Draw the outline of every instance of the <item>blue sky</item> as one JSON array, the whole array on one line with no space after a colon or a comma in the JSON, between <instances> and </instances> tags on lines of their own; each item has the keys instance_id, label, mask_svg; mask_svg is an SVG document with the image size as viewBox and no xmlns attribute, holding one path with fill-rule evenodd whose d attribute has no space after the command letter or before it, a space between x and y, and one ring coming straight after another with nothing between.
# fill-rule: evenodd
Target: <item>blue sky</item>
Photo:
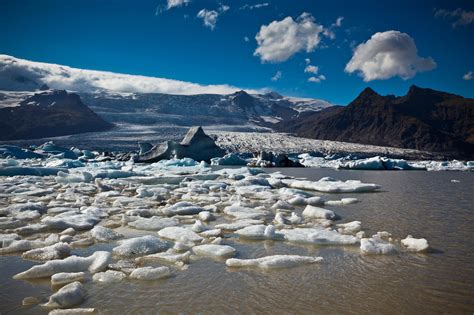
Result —
<instances>
[{"instance_id":1,"label":"blue sky","mask_svg":"<svg viewBox=\"0 0 474 315\"><path fill-rule=\"evenodd\" d=\"M67 65L72 67L160 77L206 84L227 84L244 88L269 88L286 95L326 99L337 104L348 104L363 88L370 86L382 94L405 94L409 86L414 84L474 97L474 79L469 80L469 71L474 71L474 23L472 19L474 1L318 1L314 0L282 1L203 1L197 0L167 9L167 1L100 1L74 0L40 1L1 0L0 5L0 53L30 60ZM367 44L353 63L353 71L344 71L360 43ZM303 32L296 39L285 33L288 24ZM260 34L261 44L255 38L262 26L270 26L277 33ZM417 49L414 56L405 50L412 40ZM277 42L282 39L291 40L286 51ZM376 32L381 32L380 40L367 42ZM313 31L318 32L316 45L311 42ZM254 54L260 45L265 54ZM379 64L372 61L379 51ZM282 73L278 80L271 80L278 72ZM217 21L212 20L213 9L217 14ZM288 53L298 45L302 45L298 51ZM303 24L311 26L306 34ZM318 67L318 71L311 67L305 72L307 65ZM276 48L282 49L280 56L276 52ZM257 4L264 4L259 7L249 8ZM398 51L386 53L392 48ZM399 32L388 33L391 29Z\"/></svg>"}]
</instances>

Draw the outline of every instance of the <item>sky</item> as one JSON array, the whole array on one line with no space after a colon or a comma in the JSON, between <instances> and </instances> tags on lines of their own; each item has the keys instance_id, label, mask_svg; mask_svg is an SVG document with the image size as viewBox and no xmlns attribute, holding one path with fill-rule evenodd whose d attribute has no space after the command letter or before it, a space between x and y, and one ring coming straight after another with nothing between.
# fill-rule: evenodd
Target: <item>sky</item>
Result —
<instances>
[{"instance_id":1,"label":"sky","mask_svg":"<svg viewBox=\"0 0 474 315\"><path fill-rule=\"evenodd\" d=\"M295 1L207 0L116 1L94 0L30 0L0 0L0 53L29 60L66 65L71 67L157 77L197 83L203 85L225 84L241 88L276 91L284 95L325 99L333 103L345 105L355 98L365 87L370 87L382 94L404 95L412 84L458 94L474 98L474 1L345 1L299 0Z\"/></svg>"}]
</instances>

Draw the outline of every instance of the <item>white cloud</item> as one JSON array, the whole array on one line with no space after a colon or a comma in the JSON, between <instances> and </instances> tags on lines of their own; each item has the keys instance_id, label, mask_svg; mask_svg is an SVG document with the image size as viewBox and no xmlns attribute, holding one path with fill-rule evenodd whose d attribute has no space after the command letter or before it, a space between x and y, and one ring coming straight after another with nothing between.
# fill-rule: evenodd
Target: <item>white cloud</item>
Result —
<instances>
[{"instance_id":1,"label":"white cloud","mask_svg":"<svg viewBox=\"0 0 474 315\"><path fill-rule=\"evenodd\" d=\"M379 79L382 80L398 76L405 80L414 77L417 72L429 71L435 68L436 64L431 57L423 58L418 56L417 48L413 39L408 34L393 30L384 32L375 33L368 41L357 46L351 59L345 67L345 71L349 73L358 72L366 82Z\"/></svg>"},{"instance_id":2,"label":"white cloud","mask_svg":"<svg viewBox=\"0 0 474 315\"><path fill-rule=\"evenodd\" d=\"M474 11L466 11L460 8L451 11L444 9L434 9L434 11L435 17L439 17L446 18L450 19L454 21L452 25L454 28L458 26L465 26L470 24L474 22Z\"/></svg>"},{"instance_id":3,"label":"white cloud","mask_svg":"<svg viewBox=\"0 0 474 315\"><path fill-rule=\"evenodd\" d=\"M305 73L310 73L317 74L319 69L317 66L311 65L307 65L305 69L304 70Z\"/></svg>"},{"instance_id":4,"label":"white cloud","mask_svg":"<svg viewBox=\"0 0 474 315\"><path fill-rule=\"evenodd\" d=\"M340 27L342 26L342 22L344 19L344 17L339 17L335 20L337 21L332 25L336 27Z\"/></svg>"},{"instance_id":5,"label":"white cloud","mask_svg":"<svg viewBox=\"0 0 474 315\"><path fill-rule=\"evenodd\" d=\"M245 42L249 42L249 37L245 36L244 39Z\"/></svg>"},{"instance_id":6,"label":"white cloud","mask_svg":"<svg viewBox=\"0 0 474 315\"><path fill-rule=\"evenodd\" d=\"M472 71L471 71L467 72L467 73L463 75L463 79L467 81L472 80L474 76L474 72Z\"/></svg>"},{"instance_id":7,"label":"white cloud","mask_svg":"<svg viewBox=\"0 0 474 315\"><path fill-rule=\"evenodd\" d=\"M72 91L85 92L92 92L105 90L116 92L160 93L186 95L201 94L229 94L242 89L225 84L217 85L204 85L183 81L161 78L132 75L101 71L85 70L54 64L36 62L20 59L5 55L0 55L0 90L31 90L45 84L54 89L64 89ZM264 90L260 90L245 89L249 93L260 93ZM22 82L25 78L30 82L37 82L29 85Z\"/></svg>"},{"instance_id":8,"label":"white cloud","mask_svg":"<svg viewBox=\"0 0 474 315\"><path fill-rule=\"evenodd\" d=\"M324 80L326 80L326 77L324 75L320 75L318 76L313 76L308 78L308 82L319 83Z\"/></svg>"},{"instance_id":9,"label":"white cloud","mask_svg":"<svg viewBox=\"0 0 474 315\"><path fill-rule=\"evenodd\" d=\"M167 0L166 6L158 6L155 14L157 15L162 12L177 7L181 7L186 5L190 3L192 1L190 0Z\"/></svg>"},{"instance_id":10,"label":"white cloud","mask_svg":"<svg viewBox=\"0 0 474 315\"><path fill-rule=\"evenodd\" d=\"M230 7L226 5L222 5L216 10L211 10L203 9L198 12L197 17L203 19L203 24L207 27L209 27L213 31L215 27L219 16L220 15L230 9Z\"/></svg>"},{"instance_id":11,"label":"white cloud","mask_svg":"<svg viewBox=\"0 0 474 315\"><path fill-rule=\"evenodd\" d=\"M243 10L247 9L250 10L266 7L269 6L269 3L257 3L259 4L252 5L246 4L242 6L238 9Z\"/></svg>"},{"instance_id":12,"label":"white cloud","mask_svg":"<svg viewBox=\"0 0 474 315\"><path fill-rule=\"evenodd\" d=\"M277 71L273 77L270 79L273 81L277 81L281 79L282 77L282 73L281 71Z\"/></svg>"},{"instance_id":13,"label":"white cloud","mask_svg":"<svg viewBox=\"0 0 474 315\"><path fill-rule=\"evenodd\" d=\"M307 66L308 65L311 63L311 59L309 58L305 58L305 62Z\"/></svg>"},{"instance_id":14,"label":"white cloud","mask_svg":"<svg viewBox=\"0 0 474 315\"><path fill-rule=\"evenodd\" d=\"M308 13L303 13L295 20L291 17L287 17L280 21L274 21L267 25L262 25L255 38L257 40L258 46L253 55L260 57L262 62L282 62L287 60L296 53L301 51L312 52L317 48L321 40L321 35L325 35L325 28L321 25L316 23L314 17Z\"/></svg>"}]
</instances>

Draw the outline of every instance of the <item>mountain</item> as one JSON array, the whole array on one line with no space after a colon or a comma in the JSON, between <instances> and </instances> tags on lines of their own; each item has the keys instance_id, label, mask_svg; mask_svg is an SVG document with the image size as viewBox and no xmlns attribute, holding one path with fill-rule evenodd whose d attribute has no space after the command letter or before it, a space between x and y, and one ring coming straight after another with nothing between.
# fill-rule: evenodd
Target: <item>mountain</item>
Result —
<instances>
[{"instance_id":1,"label":"mountain","mask_svg":"<svg viewBox=\"0 0 474 315\"><path fill-rule=\"evenodd\" d=\"M226 85L209 85L205 86L187 82L166 79L99 71L77 69L60 65L34 62L0 54L0 90L9 91L0 101L0 107L17 103L18 95L25 95L24 91L32 92L47 88L73 91L81 96L83 102L104 119L117 125L166 126L174 125L181 126L201 125L219 129L246 131L273 129L274 124L284 120L296 118L303 114L316 111L333 105L323 100L286 97L274 92L265 92L253 90L242 90Z\"/></svg>"},{"instance_id":2,"label":"mountain","mask_svg":"<svg viewBox=\"0 0 474 315\"><path fill-rule=\"evenodd\" d=\"M411 86L406 96L397 97L392 95L382 96L368 87L354 100L348 106L334 107L287 121L276 126L278 130L294 133L299 136L320 139L342 141L376 145L415 149L443 153L450 156L467 157L474 157L474 99L465 98L452 94L415 86Z\"/></svg>"},{"instance_id":3,"label":"mountain","mask_svg":"<svg viewBox=\"0 0 474 315\"><path fill-rule=\"evenodd\" d=\"M45 92L35 93L12 93L0 92L0 140L29 139L67 135L95 131L103 131L111 128L113 125L105 121L97 115L82 102L79 95L58 90L50 90Z\"/></svg>"}]
</instances>

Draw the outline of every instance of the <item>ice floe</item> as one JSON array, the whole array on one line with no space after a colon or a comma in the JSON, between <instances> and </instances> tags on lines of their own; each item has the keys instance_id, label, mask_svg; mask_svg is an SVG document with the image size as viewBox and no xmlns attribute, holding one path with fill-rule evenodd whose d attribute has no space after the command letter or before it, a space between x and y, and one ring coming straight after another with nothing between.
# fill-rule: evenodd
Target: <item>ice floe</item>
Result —
<instances>
[{"instance_id":1,"label":"ice floe","mask_svg":"<svg viewBox=\"0 0 474 315\"><path fill-rule=\"evenodd\" d=\"M86 292L83 286L80 282L73 282L66 285L60 289L50 297L48 302L42 306L49 308L66 308L77 305L81 303L85 300L86 296Z\"/></svg>"},{"instance_id":2,"label":"ice floe","mask_svg":"<svg viewBox=\"0 0 474 315\"><path fill-rule=\"evenodd\" d=\"M292 255L274 255L260 258L250 259L241 259L231 258L225 261L228 267L255 267L263 269L268 269L289 268L296 267L301 265L317 263L322 261L324 259L321 257L315 257Z\"/></svg>"},{"instance_id":3,"label":"ice floe","mask_svg":"<svg viewBox=\"0 0 474 315\"><path fill-rule=\"evenodd\" d=\"M407 250L417 252L425 252L429 249L429 245L427 240L423 238L418 239L414 238L410 235L409 234L406 238L401 240L401 243Z\"/></svg>"},{"instance_id":4,"label":"ice floe","mask_svg":"<svg viewBox=\"0 0 474 315\"><path fill-rule=\"evenodd\" d=\"M190 228L183 227L179 226L174 226L172 227L168 227L164 228L159 231L158 230L158 235L163 238L182 242L198 242L202 241L203 238L200 236Z\"/></svg>"},{"instance_id":5,"label":"ice floe","mask_svg":"<svg viewBox=\"0 0 474 315\"><path fill-rule=\"evenodd\" d=\"M119 246L113 248L113 253L117 255L124 256L137 256L151 254L162 251L164 251L169 248L169 244L161 240L157 237L149 235L144 236L132 238L118 241Z\"/></svg>"},{"instance_id":6,"label":"ice floe","mask_svg":"<svg viewBox=\"0 0 474 315\"><path fill-rule=\"evenodd\" d=\"M155 267L157 268L149 267L143 267L133 270L129 276L131 279L142 280L156 280L168 277L171 275L171 271L168 267L164 266L160 267Z\"/></svg>"},{"instance_id":7,"label":"ice floe","mask_svg":"<svg viewBox=\"0 0 474 315\"><path fill-rule=\"evenodd\" d=\"M82 282L86 279L86 273L84 272L59 272L61 273L56 273L51 276L51 284L54 286L64 285L73 282L77 281Z\"/></svg>"},{"instance_id":8,"label":"ice floe","mask_svg":"<svg viewBox=\"0 0 474 315\"><path fill-rule=\"evenodd\" d=\"M126 278L127 277L125 273L118 271L110 270L108 270L104 272L95 273L93 276L93 280L94 282L107 283L119 282Z\"/></svg>"},{"instance_id":9,"label":"ice floe","mask_svg":"<svg viewBox=\"0 0 474 315\"><path fill-rule=\"evenodd\" d=\"M397 252L396 246L385 239L389 236L385 233L379 233L371 237L373 238L362 238L360 241L360 249L362 253L367 254L393 254Z\"/></svg>"},{"instance_id":10,"label":"ice floe","mask_svg":"<svg viewBox=\"0 0 474 315\"><path fill-rule=\"evenodd\" d=\"M71 248L68 244L64 243L56 243L56 244L41 248L32 249L23 253L22 256L24 259L42 261L52 260L57 259L61 259L69 256Z\"/></svg>"},{"instance_id":11,"label":"ice floe","mask_svg":"<svg viewBox=\"0 0 474 315\"><path fill-rule=\"evenodd\" d=\"M336 218L336 214L333 211L322 208L309 205L307 205L303 211L302 213L303 217L313 219L328 219L332 220Z\"/></svg>"},{"instance_id":12,"label":"ice floe","mask_svg":"<svg viewBox=\"0 0 474 315\"><path fill-rule=\"evenodd\" d=\"M205 244L203 245L199 245L192 248L192 250L196 255L205 257L220 258L225 258L232 257L236 254L236 250L232 247L228 245Z\"/></svg>"},{"instance_id":13,"label":"ice floe","mask_svg":"<svg viewBox=\"0 0 474 315\"><path fill-rule=\"evenodd\" d=\"M108 241L119 239L123 237L123 235L109 228L101 226L95 226L91 231L90 229L91 236L96 240L100 242L110 242Z\"/></svg>"}]
</instances>

